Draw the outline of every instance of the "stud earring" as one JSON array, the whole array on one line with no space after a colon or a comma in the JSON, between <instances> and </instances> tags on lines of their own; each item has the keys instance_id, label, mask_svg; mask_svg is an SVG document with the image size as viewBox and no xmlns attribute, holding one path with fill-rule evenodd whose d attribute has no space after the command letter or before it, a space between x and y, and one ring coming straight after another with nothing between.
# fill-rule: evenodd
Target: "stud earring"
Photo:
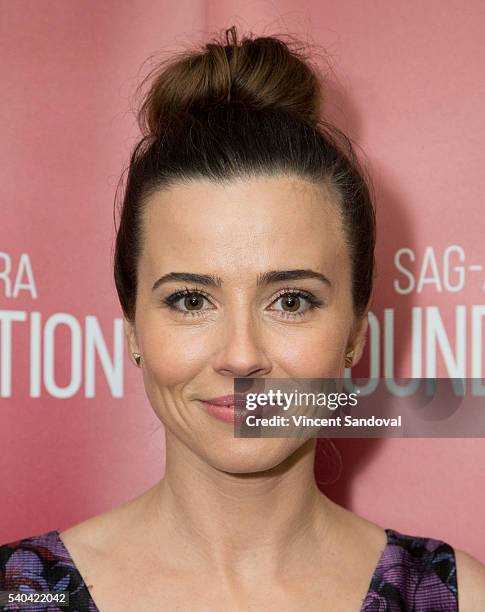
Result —
<instances>
[{"instance_id":1,"label":"stud earring","mask_svg":"<svg viewBox=\"0 0 485 612\"><path fill-rule=\"evenodd\" d=\"M345 360L345 367L349 368L352 366L354 351L353 349L346 353Z\"/></svg>"},{"instance_id":2,"label":"stud earring","mask_svg":"<svg viewBox=\"0 0 485 612\"><path fill-rule=\"evenodd\" d=\"M140 367L141 357L141 355L142 354L134 352L136 353L133 353L133 356L135 360L138 367Z\"/></svg>"}]
</instances>

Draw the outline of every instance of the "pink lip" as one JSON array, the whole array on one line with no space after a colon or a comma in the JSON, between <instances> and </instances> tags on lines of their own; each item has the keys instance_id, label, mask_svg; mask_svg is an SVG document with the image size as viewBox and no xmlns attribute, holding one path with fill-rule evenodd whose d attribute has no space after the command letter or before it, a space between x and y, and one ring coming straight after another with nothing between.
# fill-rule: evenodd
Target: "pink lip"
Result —
<instances>
[{"instance_id":1,"label":"pink lip","mask_svg":"<svg viewBox=\"0 0 485 612\"><path fill-rule=\"evenodd\" d=\"M240 395L231 395L221 396L207 400L199 400L201 405L208 414L222 421L233 423L238 416L242 419L249 414L254 414L259 416L264 415L269 415L275 411L274 406L260 406L255 410L249 410L245 408L245 403L246 399L244 394Z\"/></svg>"},{"instance_id":2,"label":"pink lip","mask_svg":"<svg viewBox=\"0 0 485 612\"><path fill-rule=\"evenodd\" d=\"M201 400L200 399L200 403L206 412L212 416L222 421L227 422L234 422L237 414L242 415L248 412L242 408L235 409L233 405L223 404L225 405L215 404Z\"/></svg>"}]
</instances>

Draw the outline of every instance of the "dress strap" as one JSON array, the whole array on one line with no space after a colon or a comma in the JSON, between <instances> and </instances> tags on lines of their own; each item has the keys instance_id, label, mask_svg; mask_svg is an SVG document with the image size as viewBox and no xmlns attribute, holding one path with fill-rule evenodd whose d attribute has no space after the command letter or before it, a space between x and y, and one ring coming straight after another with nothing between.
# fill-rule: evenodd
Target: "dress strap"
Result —
<instances>
[{"instance_id":1,"label":"dress strap","mask_svg":"<svg viewBox=\"0 0 485 612\"><path fill-rule=\"evenodd\" d=\"M361 611L381 610L424 612L434 612L439 611L458 612L458 596L455 552L452 546L441 540L426 537L406 535L390 528L386 529L387 543L374 573L369 590Z\"/></svg>"},{"instance_id":2,"label":"dress strap","mask_svg":"<svg viewBox=\"0 0 485 612\"><path fill-rule=\"evenodd\" d=\"M54 530L7 543L0 546L0 584L3 591L69 591L69 608L59 607L59 610L82 610L86 612L98 612L98 611L80 574L68 552L65 548L57 530Z\"/></svg>"}]
</instances>

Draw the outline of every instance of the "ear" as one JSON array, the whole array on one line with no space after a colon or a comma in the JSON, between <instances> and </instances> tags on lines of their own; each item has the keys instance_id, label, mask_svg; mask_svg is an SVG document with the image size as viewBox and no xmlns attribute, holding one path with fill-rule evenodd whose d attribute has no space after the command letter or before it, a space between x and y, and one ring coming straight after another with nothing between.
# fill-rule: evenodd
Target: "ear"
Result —
<instances>
[{"instance_id":1,"label":"ear","mask_svg":"<svg viewBox=\"0 0 485 612\"><path fill-rule=\"evenodd\" d=\"M352 367L355 367L361 358L365 347L369 323L368 320L368 311L366 310L364 314L356 321L348 343L348 350L354 349Z\"/></svg>"},{"instance_id":2,"label":"ear","mask_svg":"<svg viewBox=\"0 0 485 612\"><path fill-rule=\"evenodd\" d=\"M124 318L123 323L124 331L125 335L130 359L135 366L137 366L135 359L134 361L133 353L140 353L140 352L136 336L135 325L131 322Z\"/></svg>"}]
</instances>

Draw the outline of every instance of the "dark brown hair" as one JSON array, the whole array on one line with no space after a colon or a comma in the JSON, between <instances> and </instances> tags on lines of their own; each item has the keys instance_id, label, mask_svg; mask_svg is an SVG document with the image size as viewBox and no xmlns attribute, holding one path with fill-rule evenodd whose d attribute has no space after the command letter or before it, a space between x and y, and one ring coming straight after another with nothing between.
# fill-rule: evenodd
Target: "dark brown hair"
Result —
<instances>
[{"instance_id":1,"label":"dark brown hair","mask_svg":"<svg viewBox=\"0 0 485 612\"><path fill-rule=\"evenodd\" d=\"M321 117L322 85L317 71L303 53L277 37L244 37L239 42L235 26L225 31L224 39L207 44L200 50L184 52L157 66L140 85L151 84L137 113L142 137L131 153L115 246L114 263L115 283L124 315L130 321L134 322L137 287L137 270L143 242L142 214L144 205L154 192L173 185L203 178L220 183L237 178L282 174L302 177L318 184L326 184L337 197L352 264L352 296L356 315L363 315L371 297L374 277L375 213L371 193L371 182L357 158L349 138Z\"/></svg>"}]
</instances>

